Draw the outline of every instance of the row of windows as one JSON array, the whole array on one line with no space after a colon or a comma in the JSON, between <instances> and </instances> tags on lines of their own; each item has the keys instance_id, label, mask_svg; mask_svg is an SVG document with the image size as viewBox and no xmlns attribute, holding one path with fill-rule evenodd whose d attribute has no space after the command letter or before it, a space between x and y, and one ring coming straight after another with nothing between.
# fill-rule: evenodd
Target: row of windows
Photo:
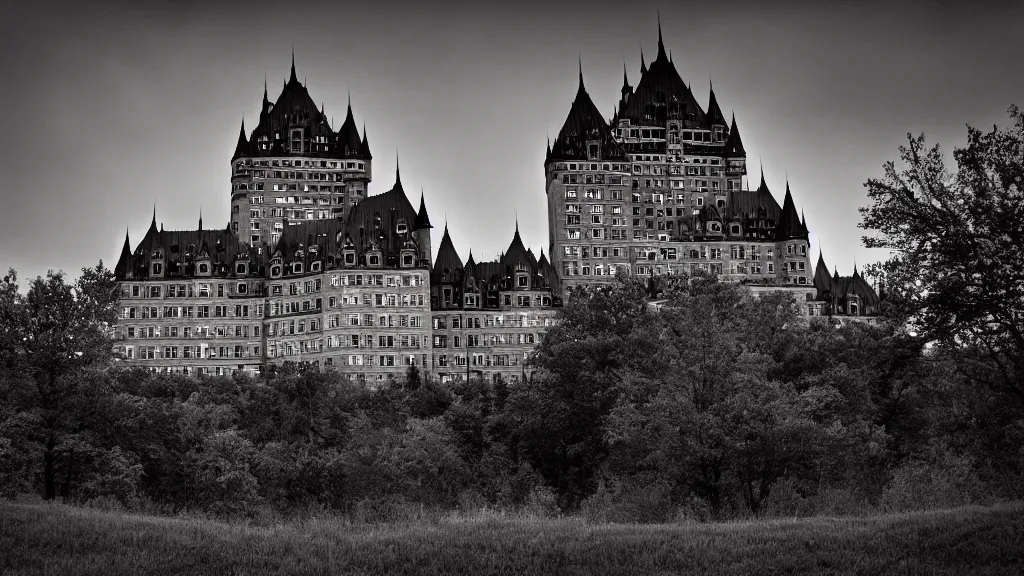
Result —
<instances>
[{"instance_id":1,"label":"row of windows","mask_svg":"<svg viewBox=\"0 0 1024 576\"><path fill-rule=\"evenodd\" d=\"M248 167L294 167L340 169L356 169L360 170L364 169L364 162L349 162L329 160L291 159L286 158L274 159L256 159L246 158L236 162L236 169L243 166Z\"/></svg>"},{"instance_id":2,"label":"row of windows","mask_svg":"<svg viewBox=\"0 0 1024 576\"><path fill-rule=\"evenodd\" d=\"M474 367L517 366L524 364L528 359L528 352L521 355L517 354L473 354L469 356L469 366ZM435 367L442 368L453 366L460 366L465 367L467 364L467 356L460 354L441 354L435 356Z\"/></svg>"},{"instance_id":3,"label":"row of windows","mask_svg":"<svg viewBox=\"0 0 1024 576\"><path fill-rule=\"evenodd\" d=\"M541 341L541 335L533 333L494 333L487 334L453 335L450 340L448 335L442 334L433 336L433 348L440 348L452 348L461 348L464 344L468 347L495 346L534 345Z\"/></svg>"},{"instance_id":4,"label":"row of windows","mask_svg":"<svg viewBox=\"0 0 1024 576\"><path fill-rule=\"evenodd\" d=\"M247 304L237 304L233 305L209 305L187 306L122 306L118 317L122 319L179 318L211 318L242 317L263 318L263 304L258 304L251 306Z\"/></svg>"},{"instance_id":5,"label":"row of windows","mask_svg":"<svg viewBox=\"0 0 1024 576\"><path fill-rule=\"evenodd\" d=\"M246 325L217 325L211 326L207 325L185 326L128 326L120 328L122 337L130 339L180 338L184 339L199 338L247 338L251 337L256 338L261 336L261 326L257 324L252 326Z\"/></svg>"},{"instance_id":6,"label":"row of windows","mask_svg":"<svg viewBox=\"0 0 1024 576\"><path fill-rule=\"evenodd\" d=\"M190 359L235 358L260 358L260 345L248 346L237 345L233 346L209 346L205 345L165 346L126 346L124 350L125 358L129 360Z\"/></svg>"},{"instance_id":7,"label":"row of windows","mask_svg":"<svg viewBox=\"0 0 1024 576\"><path fill-rule=\"evenodd\" d=\"M554 325L556 317L552 314L543 315L531 314L498 314L482 316L463 316L455 315L447 316L441 315L432 317L432 330L454 329L477 329L495 327L529 327L550 326Z\"/></svg>"}]
</instances>

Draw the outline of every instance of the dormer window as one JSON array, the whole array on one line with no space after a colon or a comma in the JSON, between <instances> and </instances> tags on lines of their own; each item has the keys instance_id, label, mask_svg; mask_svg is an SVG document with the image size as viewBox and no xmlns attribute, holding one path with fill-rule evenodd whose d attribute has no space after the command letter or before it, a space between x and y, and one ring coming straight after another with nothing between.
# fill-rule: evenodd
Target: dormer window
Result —
<instances>
[{"instance_id":1,"label":"dormer window","mask_svg":"<svg viewBox=\"0 0 1024 576\"><path fill-rule=\"evenodd\" d=\"M367 265L376 267L380 265L381 258L379 253L375 253L367 255Z\"/></svg>"},{"instance_id":2,"label":"dormer window","mask_svg":"<svg viewBox=\"0 0 1024 576\"><path fill-rule=\"evenodd\" d=\"M297 262L292 264L292 273L295 274L301 274L303 271L303 264L299 262Z\"/></svg>"},{"instance_id":3,"label":"dormer window","mask_svg":"<svg viewBox=\"0 0 1024 576\"><path fill-rule=\"evenodd\" d=\"M517 287L522 288L527 288L529 284L528 276L525 274L517 274Z\"/></svg>"},{"instance_id":4,"label":"dormer window","mask_svg":"<svg viewBox=\"0 0 1024 576\"><path fill-rule=\"evenodd\" d=\"M236 274L241 275L245 275L247 271L247 265L244 263L237 263L236 266Z\"/></svg>"},{"instance_id":5,"label":"dormer window","mask_svg":"<svg viewBox=\"0 0 1024 576\"><path fill-rule=\"evenodd\" d=\"M162 264L160 263L153 263L152 266L152 270L154 275L158 275L162 274Z\"/></svg>"},{"instance_id":6,"label":"dormer window","mask_svg":"<svg viewBox=\"0 0 1024 576\"><path fill-rule=\"evenodd\" d=\"M741 230L740 225L736 224L732 224L730 228L730 234L735 235L740 235Z\"/></svg>"},{"instance_id":7,"label":"dormer window","mask_svg":"<svg viewBox=\"0 0 1024 576\"><path fill-rule=\"evenodd\" d=\"M344 251L344 264L347 266L353 266L356 264L356 260L354 251Z\"/></svg>"},{"instance_id":8,"label":"dormer window","mask_svg":"<svg viewBox=\"0 0 1024 576\"><path fill-rule=\"evenodd\" d=\"M400 219L397 224L396 229L397 234L405 234L408 230L406 222L404 219Z\"/></svg>"},{"instance_id":9,"label":"dormer window","mask_svg":"<svg viewBox=\"0 0 1024 576\"><path fill-rule=\"evenodd\" d=\"M407 252L402 255L402 267L410 267L414 266L414 254Z\"/></svg>"},{"instance_id":10,"label":"dormer window","mask_svg":"<svg viewBox=\"0 0 1024 576\"><path fill-rule=\"evenodd\" d=\"M303 153L303 132L301 128L297 128L290 131L291 137L291 153Z\"/></svg>"},{"instance_id":11,"label":"dormer window","mask_svg":"<svg viewBox=\"0 0 1024 576\"><path fill-rule=\"evenodd\" d=\"M198 273L201 274L208 274L209 272L209 264L205 263L200 263L198 266Z\"/></svg>"},{"instance_id":12,"label":"dormer window","mask_svg":"<svg viewBox=\"0 0 1024 576\"><path fill-rule=\"evenodd\" d=\"M313 272L319 272L321 269L321 262L319 261L314 261L311 265L310 271Z\"/></svg>"},{"instance_id":13,"label":"dormer window","mask_svg":"<svg viewBox=\"0 0 1024 576\"><path fill-rule=\"evenodd\" d=\"M716 222L710 222L708 226L710 231L713 232L721 232L721 227L720 223Z\"/></svg>"},{"instance_id":14,"label":"dormer window","mask_svg":"<svg viewBox=\"0 0 1024 576\"><path fill-rule=\"evenodd\" d=\"M274 277L280 277L282 274L282 266L278 265L276 265L271 267L271 276Z\"/></svg>"}]
</instances>

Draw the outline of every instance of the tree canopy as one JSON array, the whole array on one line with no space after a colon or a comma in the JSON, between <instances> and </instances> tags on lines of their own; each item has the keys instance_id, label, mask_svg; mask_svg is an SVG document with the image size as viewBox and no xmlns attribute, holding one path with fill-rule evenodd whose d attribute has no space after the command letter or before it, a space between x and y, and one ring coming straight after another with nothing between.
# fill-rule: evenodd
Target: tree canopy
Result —
<instances>
[{"instance_id":1,"label":"tree canopy","mask_svg":"<svg viewBox=\"0 0 1024 576\"><path fill-rule=\"evenodd\" d=\"M946 345L959 353L960 368L974 379L1007 390L1024 403L1024 114L1016 107L1009 108L1012 126L985 132L969 126L966 146L954 150L955 167L948 167L939 145L927 145L924 136L908 135L908 144L899 148L899 161L886 162L882 177L870 179L865 184L871 204L861 209L865 246L891 250L891 256L876 268L885 281L887 315L899 322L907 322L921 338Z\"/></svg>"}]
</instances>

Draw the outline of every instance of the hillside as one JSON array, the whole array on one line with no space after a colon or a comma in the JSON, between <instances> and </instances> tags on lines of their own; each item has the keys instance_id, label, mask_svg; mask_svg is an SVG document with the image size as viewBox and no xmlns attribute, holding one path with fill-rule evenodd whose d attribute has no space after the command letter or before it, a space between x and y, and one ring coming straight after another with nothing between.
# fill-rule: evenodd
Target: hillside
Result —
<instances>
[{"instance_id":1,"label":"hillside","mask_svg":"<svg viewBox=\"0 0 1024 576\"><path fill-rule=\"evenodd\" d=\"M825 518L683 525L589 525L572 519L544 520L490 518L450 520L429 524L350 525L333 518L268 527L257 527L208 521L109 513L60 505L0 503L0 571L4 574L101 574L110 576L136 574L553 574L870 574L1018 574L1024 571L1024 503L857 518Z\"/></svg>"}]
</instances>

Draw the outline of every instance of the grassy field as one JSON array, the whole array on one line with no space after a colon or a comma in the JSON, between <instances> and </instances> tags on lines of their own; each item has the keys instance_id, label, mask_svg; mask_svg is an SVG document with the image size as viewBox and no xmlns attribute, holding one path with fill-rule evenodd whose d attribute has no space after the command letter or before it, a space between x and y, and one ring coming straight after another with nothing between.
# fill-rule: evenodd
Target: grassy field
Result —
<instances>
[{"instance_id":1,"label":"grassy field","mask_svg":"<svg viewBox=\"0 0 1024 576\"><path fill-rule=\"evenodd\" d=\"M108 576L146 574L368 574L509 574L645 574L1024 574L1024 503L858 518L829 518L693 525L589 525L580 521L487 518L444 521L432 524L350 525L337 520L316 520L264 527L103 512L60 505L1 502L0 507L0 574L103 574Z\"/></svg>"}]
</instances>

